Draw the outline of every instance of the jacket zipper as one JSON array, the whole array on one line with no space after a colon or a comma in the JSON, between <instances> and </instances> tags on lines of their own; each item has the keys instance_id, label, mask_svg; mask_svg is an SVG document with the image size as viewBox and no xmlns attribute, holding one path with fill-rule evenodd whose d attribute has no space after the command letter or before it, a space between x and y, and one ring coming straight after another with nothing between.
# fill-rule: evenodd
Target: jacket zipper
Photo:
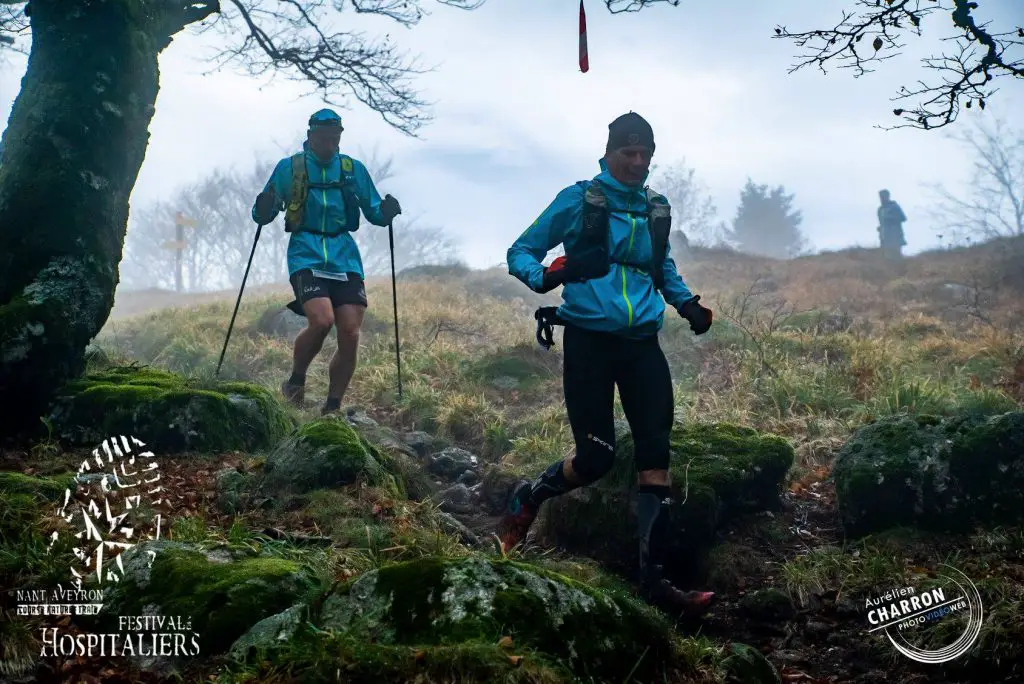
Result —
<instances>
[{"instance_id":1,"label":"jacket zipper","mask_svg":"<svg viewBox=\"0 0 1024 684\"><path fill-rule=\"evenodd\" d=\"M631 327L633 318L633 308L627 294L627 285L626 268L623 264L619 264L620 271L622 275L622 296L626 303L628 312L628 323L627 327ZM630 217L631 223L631 232L629 246L627 252L626 259L630 256L633 245L636 227L635 217L631 211L631 200L627 200L627 213Z\"/></svg>"},{"instance_id":2,"label":"jacket zipper","mask_svg":"<svg viewBox=\"0 0 1024 684\"><path fill-rule=\"evenodd\" d=\"M321 229L322 235L322 245L324 260L324 268L327 269L328 263L328 257L326 247L326 214L327 210L326 193L326 188L321 190L322 194L323 211L322 214L322 225ZM326 185L326 169L321 167L322 177L322 182Z\"/></svg>"}]
</instances>

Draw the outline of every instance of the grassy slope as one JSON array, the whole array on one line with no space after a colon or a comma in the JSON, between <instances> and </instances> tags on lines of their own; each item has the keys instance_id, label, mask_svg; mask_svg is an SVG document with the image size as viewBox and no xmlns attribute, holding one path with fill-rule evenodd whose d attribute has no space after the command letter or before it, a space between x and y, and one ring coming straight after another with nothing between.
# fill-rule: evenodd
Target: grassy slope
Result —
<instances>
[{"instance_id":1,"label":"grassy slope","mask_svg":"<svg viewBox=\"0 0 1024 684\"><path fill-rule=\"evenodd\" d=\"M716 311L716 324L708 334L696 339L683 321L670 311L662 341L673 368L680 417L685 420L728 420L785 435L796 442L803 465L823 465L835 444L866 418L901 411L941 413L965 406L1013 408L1024 368L1024 335L1014 314L1024 283L1012 267L1014 256L1024 258L1021 242L926 254L895 265L882 262L875 250L849 250L781 263L722 251L701 252L679 266L687 282ZM358 369L346 400L404 427L437 430L493 460L531 470L572 448L561 397L560 346L546 353L535 344L532 311L540 300L502 270L494 269L459 278L399 281L399 301L404 397L397 401L390 281L369 283L370 308L364 329ZM231 315L233 296L220 301L108 322L97 343L139 361L187 373L213 374ZM256 322L269 310L277 310L291 298L286 291L243 298L221 376L256 381L274 390L290 370L291 346L286 340L260 334ZM319 402L326 393L326 368L334 347L333 333L308 374L307 398ZM500 387L502 376L518 378L517 388Z\"/></svg>"},{"instance_id":2,"label":"grassy slope","mask_svg":"<svg viewBox=\"0 0 1024 684\"><path fill-rule=\"evenodd\" d=\"M679 417L684 420L727 420L783 434L799 447L794 489L820 477L834 450L858 423L872 416L901 411L940 413L965 406L1011 408L1024 398L1024 345L1016 301L1024 289L1010 263L1021 255L1020 242L925 255L886 265L872 250L855 250L778 263L726 252L701 252L679 266L688 283L717 313L712 332L696 339L682 320L670 313L662 339L676 379ZM560 347L545 353L535 343L532 310L546 298L536 297L501 269L456 278L399 281L404 397L397 401L390 280L369 283L370 310L364 328L360 360L346 403L359 405L392 425L438 431L490 461L530 473L573 448L561 398ZM212 501L190 501L170 532L173 538L210 543L275 544L254 532L269 525L327 533L344 548L339 552L296 556L317 567L327 581L419 555L461 555L467 551L439 531L424 504L395 501L374 489L320 493L287 520L232 519L211 513ZM96 343L111 356L201 376L214 374L236 293L203 296L195 305L110 320ZM291 299L287 287L246 293L220 376L262 383L273 391L290 369L291 344L258 332L258 321ZM825 547L787 561L773 583L783 582L798 603L827 586L889 581L879 567L900 575L885 553ZM307 395L318 404L326 390L326 373L334 342L333 334L309 373ZM73 465L75 459L48 441L35 447L29 462ZM200 469L181 465L181 477L197 492L213 488L208 478L221 458ZM590 562L551 560L559 569L585 581L599 581ZM62 571L41 554L29 555L36 559L21 570L37 578ZM996 607L1004 625L1019 619L1021 602L1011 597ZM1018 548L1019 533L988 538L989 545ZM713 650L703 636L693 641L696 662ZM121 294L122 312L146 304ZM297 553L284 543L280 554L291 559ZM1020 587L1007 589L1006 597L1018 596ZM43 530L29 540L42 543ZM242 457L258 464L259 454Z\"/></svg>"}]
</instances>

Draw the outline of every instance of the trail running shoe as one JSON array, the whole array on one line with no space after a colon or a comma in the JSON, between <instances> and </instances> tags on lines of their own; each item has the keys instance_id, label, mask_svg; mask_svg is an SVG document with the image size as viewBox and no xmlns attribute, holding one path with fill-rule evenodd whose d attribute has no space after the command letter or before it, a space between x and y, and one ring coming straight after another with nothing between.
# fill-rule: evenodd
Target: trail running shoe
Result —
<instances>
[{"instance_id":1,"label":"trail running shoe","mask_svg":"<svg viewBox=\"0 0 1024 684\"><path fill-rule=\"evenodd\" d=\"M513 495L506 512L498 527L498 534L503 550L507 552L521 542L526 536L537 514L537 508L529 500L531 483L523 482L518 486Z\"/></svg>"},{"instance_id":2,"label":"trail running shoe","mask_svg":"<svg viewBox=\"0 0 1024 684\"><path fill-rule=\"evenodd\" d=\"M281 391L286 400L298 407L302 407L304 404L304 386L300 385L294 385L286 381L281 386Z\"/></svg>"},{"instance_id":3,"label":"trail running shoe","mask_svg":"<svg viewBox=\"0 0 1024 684\"><path fill-rule=\"evenodd\" d=\"M682 614L688 616L697 616L702 614L714 604L716 597L715 592L689 591L684 591L675 587L667 580L661 579L651 587L644 588L645 599L652 604L669 612Z\"/></svg>"}]
</instances>

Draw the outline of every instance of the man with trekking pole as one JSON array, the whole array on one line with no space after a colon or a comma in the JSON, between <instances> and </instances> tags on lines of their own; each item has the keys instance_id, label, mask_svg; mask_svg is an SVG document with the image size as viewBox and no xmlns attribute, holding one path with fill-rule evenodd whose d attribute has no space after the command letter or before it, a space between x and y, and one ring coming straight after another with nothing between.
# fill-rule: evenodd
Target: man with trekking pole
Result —
<instances>
[{"instance_id":1,"label":"man with trekking pole","mask_svg":"<svg viewBox=\"0 0 1024 684\"><path fill-rule=\"evenodd\" d=\"M341 117L330 109L323 109L310 116L304 151L279 161L264 189L255 200L251 218L260 226L270 223L285 209L285 230L291 233L287 254L289 275L296 299L287 308L307 318L307 326L295 340L292 374L281 385L282 395L296 405L303 406L306 373L333 326L337 327L338 348L329 366L329 389L321 413L326 414L338 411L356 366L359 337L365 311L368 305L361 256L351 233L358 229L360 212L373 225L391 227L394 218L402 212L399 203L390 193L381 199L367 170L361 162L339 152L340 137L343 130Z\"/></svg>"}]
</instances>

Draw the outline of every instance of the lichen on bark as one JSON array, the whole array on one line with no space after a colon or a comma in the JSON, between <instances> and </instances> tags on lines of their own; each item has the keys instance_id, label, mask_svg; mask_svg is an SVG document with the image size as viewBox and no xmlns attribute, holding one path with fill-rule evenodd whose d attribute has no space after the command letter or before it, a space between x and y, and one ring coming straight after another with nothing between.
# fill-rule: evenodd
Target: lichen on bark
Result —
<instances>
[{"instance_id":1,"label":"lichen on bark","mask_svg":"<svg viewBox=\"0 0 1024 684\"><path fill-rule=\"evenodd\" d=\"M104 324L112 307L127 222L129 198L144 158L158 89L158 54L184 24L176 20L168 2L113 0L31 0L32 45L25 74L5 131L4 163L0 167L0 345L0 385L7 396L16 397L0 415L0 434L11 434L37 425L56 392L69 380L84 372L84 349Z\"/></svg>"}]
</instances>

